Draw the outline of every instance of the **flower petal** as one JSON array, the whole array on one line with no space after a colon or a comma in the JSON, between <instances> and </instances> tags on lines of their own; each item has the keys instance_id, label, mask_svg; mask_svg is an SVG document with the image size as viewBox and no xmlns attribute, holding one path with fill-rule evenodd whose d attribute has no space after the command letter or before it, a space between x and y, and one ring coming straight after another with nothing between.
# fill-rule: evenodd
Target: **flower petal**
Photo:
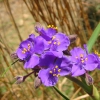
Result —
<instances>
[{"instance_id":1,"label":"flower petal","mask_svg":"<svg viewBox=\"0 0 100 100\"><path fill-rule=\"evenodd\" d=\"M71 73L72 71L72 76L79 76L84 74L85 72L84 68L80 68L80 66L73 65L72 69Z\"/></svg>"},{"instance_id":2,"label":"flower petal","mask_svg":"<svg viewBox=\"0 0 100 100\"><path fill-rule=\"evenodd\" d=\"M35 38L35 35L34 34L30 34L28 40L32 42L34 42Z\"/></svg>"},{"instance_id":3,"label":"flower petal","mask_svg":"<svg viewBox=\"0 0 100 100\"><path fill-rule=\"evenodd\" d=\"M63 52L52 51L48 51L45 53L53 55L59 58L61 58L63 56Z\"/></svg>"},{"instance_id":4,"label":"flower petal","mask_svg":"<svg viewBox=\"0 0 100 100\"><path fill-rule=\"evenodd\" d=\"M55 35L56 39L58 39L60 44L57 46L57 51L63 51L67 49L70 44L70 40L69 39L66 35L62 33L59 33Z\"/></svg>"},{"instance_id":5,"label":"flower petal","mask_svg":"<svg viewBox=\"0 0 100 100\"><path fill-rule=\"evenodd\" d=\"M37 36L39 37L36 37L35 41L34 50L35 53L39 54L43 53L43 52L45 48L44 40L41 36Z\"/></svg>"},{"instance_id":6,"label":"flower petal","mask_svg":"<svg viewBox=\"0 0 100 100\"><path fill-rule=\"evenodd\" d=\"M24 60L27 56L27 55L31 53L28 51L24 53L23 52L24 47L26 49L28 49L28 44L30 44L30 52L33 47L30 41L26 40L22 42L21 42L19 47L16 52L19 58L19 59Z\"/></svg>"},{"instance_id":7,"label":"flower petal","mask_svg":"<svg viewBox=\"0 0 100 100\"><path fill-rule=\"evenodd\" d=\"M96 56L93 55L95 54L90 54L86 57L87 59L85 67L86 70L91 71L95 69L95 67L96 69L98 65Z\"/></svg>"},{"instance_id":8,"label":"flower petal","mask_svg":"<svg viewBox=\"0 0 100 100\"><path fill-rule=\"evenodd\" d=\"M41 56L39 66L43 67L44 68L48 68L48 66L49 66L54 63L54 62L56 58L52 53L47 53Z\"/></svg>"},{"instance_id":9,"label":"flower petal","mask_svg":"<svg viewBox=\"0 0 100 100\"><path fill-rule=\"evenodd\" d=\"M71 59L74 63L75 62L79 61L76 59L79 58L80 60L80 55L82 54L84 59L85 56L86 58L86 53L83 49L79 47L75 47L75 48L70 51L70 52L72 56L71 55ZM76 57L77 57L77 58L76 58Z\"/></svg>"},{"instance_id":10,"label":"flower petal","mask_svg":"<svg viewBox=\"0 0 100 100\"><path fill-rule=\"evenodd\" d=\"M55 64L59 66L59 69L62 71L59 72L60 76L64 76L69 74L71 71L72 65L69 59L67 58L69 57L64 56L63 58L59 58L57 59Z\"/></svg>"},{"instance_id":11,"label":"flower petal","mask_svg":"<svg viewBox=\"0 0 100 100\"><path fill-rule=\"evenodd\" d=\"M69 74L70 72L71 74L72 65L68 58L69 57L64 56L62 59L62 61L59 68L60 69L62 70L58 73L62 76L64 76ZM56 61L61 62L59 60Z\"/></svg>"},{"instance_id":12,"label":"flower petal","mask_svg":"<svg viewBox=\"0 0 100 100\"><path fill-rule=\"evenodd\" d=\"M35 54L33 54L30 59L25 62L24 67L24 68L28 69L26 68L34 68L38 63L39 65L39 57Z\"/></svg>"},{"instance_id":13,"label":"flower petal","mask_svg":"<svg viewBox=\"0 0 100 100\"><path fill-rule=\"evenodd\" d=\"M56 84L58 80L58 78L53 76L50 74L49 75L50 68L46 69L44 69L40 70L38 75L42 82L45 86L52 86L56 85Z\"/></svg>"},{"instance_id":14,"label":"flower petal","mask_svg":"<svg viewBox=\"0 0 100 100\"><path fill-rule=\"evenodd\" d=\"M57 32L56 29L52 28L48 28L46 31L47 34L46 35L50 37L51 39L53 35L54 36L56 33Z\"/></svg>"}]
</instances>

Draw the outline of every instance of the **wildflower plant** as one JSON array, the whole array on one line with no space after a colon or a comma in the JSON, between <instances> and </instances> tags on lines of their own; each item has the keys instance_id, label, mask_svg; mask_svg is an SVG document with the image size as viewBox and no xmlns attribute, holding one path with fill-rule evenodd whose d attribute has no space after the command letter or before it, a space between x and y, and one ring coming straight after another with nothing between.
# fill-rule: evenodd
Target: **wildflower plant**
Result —
<instances>
[{"instance_id":1,"label":"wildflower plant","mask_svg":"<svg viewBox=\"0 0 100 100\"><path fill-rule=\"evenodd\" d=\"M61 32L58 32L57 27L54 27L54 25L49 25L46 29L43 27L39 25L37 25L36 24L35 29L38 34L38 36L33 35L35 34L30 34L28 38L20 43L19 47L18 48L14 54L12 54L12 56L13 58L17 58L24 63L24 68L26 69L30 69L33 71L27 75L23 76L17 76L16 79L17 80L16 83L18 84L24 82L26 78L30 75L34 73L35 78L36 77L34 81L34 87L37 88L42 84L45 86L50 87L48 86L54 87L54 89L62 96L67 100L69 100L68 97L67 97L55 87L54 86L56 85L59 79L59 77L65 77L69 79L77 84L85 90L93 99L94 100L99 100L99 96L98 92L96 88L93 84L93 79L91 75L89 75L90 70L91 71L93 71L96 69L100 69L100 57L99 57L97 52L95 53L89 53L88 50L90 50L89 45L84 45L84 48L79 47L75 47L70 50L68 48L72 42L74 42L76 38L76 35L70 35L68 36ZM80 81L77 77L80 77L81 79Z\"/></svg>"}]
</instances>

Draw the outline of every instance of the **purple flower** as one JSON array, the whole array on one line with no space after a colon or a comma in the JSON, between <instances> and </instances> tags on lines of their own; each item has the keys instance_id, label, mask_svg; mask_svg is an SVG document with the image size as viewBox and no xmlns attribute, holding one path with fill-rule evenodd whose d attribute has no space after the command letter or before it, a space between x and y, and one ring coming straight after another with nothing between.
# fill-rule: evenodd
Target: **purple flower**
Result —
<instances>
[{"instance_id":1,"label":"purple flower","mask_svg":"<svg viewBox=\"0 0 100 100\"><path fill-rule=\"evenodd\" d=\"M81 48L77 47L73 49L70 51L70 52L72 56L71 55L71 60L73 64L72 71L71 70L72 76L78 76L82 75L87 71L92 71L97 67L96 56L95 58L94 54L88 54L87 56L86 52Z\"/></svg>"},{"instance_id":2,"label":"purple flower","mask_svg":"<svg viewBox=\"0 0 100 100\"><path fill-rule=\"evenodd\" d=\"M42 68L39 72L38 76L41 80L43 85L44 84L46 86L53 86L57 83L59 75L60 76L64 76L69 74L71 70L72 64L71 66L70 62L66 56L62 57L63 58L58 58L52 55L45 55L40 61L40 65Z\"/></svg>"},{"instance_id":3,"label":"purple flower","mask_svg":"<svg viewBox=\"0 0 100 100\"><path fill-rule=\"evenodd\" d=\"M16 52L19 58L20 59L24 61L25 62L24 67L25 68L34 68L34 66L36 66L39 62L39 54L42 54L46 47L47 46L44 39L43 38L39 36L35 38L35 37L32 33L27 40L21 42L19 46L19 47Z\"/></svg>"},{"instance_id":4,"label":"purple flower","mask_svg":"<svg viewBox=\"0 0 100 100\"><path fill-rule=\"evenodd\" d=\"M55 56L60 57L62 57L63 54L62 51L66 50L70 44L70 41L68 37L64 34L60 32L57 33L56 28L52 25L50 26L49 24L48 29L45 29L42 27L37 26L35 27L37 31L40 35L42 37L47 41L49 45L47 51L52 52Z\"/></svg>"},{"instance_id":5,"label":"purple flower","mask_svg":"<svg viewBox=\"0 0 100 100\"><path fill-rule=\"evenodd\" d=\"M52 37L52 38L49 42L48 40L50 50L53 51L63 51L67 49L70 44L70 41L68 37L64 34L59 32L60 33L58 33Z\"/></svg>"}]
</instances>

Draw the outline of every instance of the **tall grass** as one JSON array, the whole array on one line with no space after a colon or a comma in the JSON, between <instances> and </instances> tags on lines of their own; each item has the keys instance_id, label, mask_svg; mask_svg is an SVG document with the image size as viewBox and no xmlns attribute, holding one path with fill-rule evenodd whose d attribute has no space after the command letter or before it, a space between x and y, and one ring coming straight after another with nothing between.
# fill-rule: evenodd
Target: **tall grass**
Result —
<instances>
[{"instance_id":1,"label":"tall grass","mask_svg":"<svg viewBox=\"0 0 100 100\"><path fill-rule=\"evenodd\" d=\"M2 75L5 70L9 67L14 60L10 57L11 53L15 51L21 41L25 39L29 34L34 32L36 34L34 30L35 23L38 22L42 24L45 27L50 24L57 26L59 31L63 32L68 35L73 34L77 34L77 40L73 43L69 49L70 49L75 46L83 46L83 44L87 43L87 42L91 35L94 28L92 27L91 26L90 20L88 15L90 4L89 6L87 2L82 2L85 0L2 0L0 3L1 8L0 11L0 75ZM30 72L30 70L26 70L23 68L23 64L19 62L17 62L10 68L9 69L3 77L0 77L0 99L3 100L62 100L62 97L61 97L57 94L53 88L52 88L41 86L36 90L34 88L34 74L30 77L23 83L19 85L17 85L16 86L14 77L18 75L24 75ZM66 79L64 79L60 78L59 82L57 85L58 89L62 91L66 94L72 99L70 100L90 100L88 99L88 95L84 93L84 91L75 84ZM100 84L96 84L100 81L99 77L99 73L96 71L97 72L93 72L93 77L98 79L95 83L95 84L98 88ZM97 46L98 44L98 40L94 48L98 50ZM85 11L85 6L87 7L87 11ZM96 25L99 22L96 22L95 27ZM95 21L97 20L93 19L91 19ZM72 86L73 83L73 88ZM76 99L74 98L77 97ZM84 98L86 99L81 99Z\"/></svg>"}]
</instances>

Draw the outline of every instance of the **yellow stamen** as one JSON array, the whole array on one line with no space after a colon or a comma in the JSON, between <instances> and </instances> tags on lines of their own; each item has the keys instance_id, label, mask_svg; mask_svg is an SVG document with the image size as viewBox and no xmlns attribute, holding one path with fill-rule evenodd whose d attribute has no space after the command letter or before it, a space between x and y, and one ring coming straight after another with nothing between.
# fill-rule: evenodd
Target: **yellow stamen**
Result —
<instances>
[{"instance_id":1,"label":"yellow stamen","mask_svg":"<svg viewBox=\"0 0 100 100\"><path fill-rule=\"evenodd\" d=\"M56 30L59 28L55 27Z\"/></svg>"},{"instance_id":2,"label":"yellow stamen","mask_svg":"<svg viewBox=\"0 0 100 100\"><path fill-rule=\"evenodd\" d=\"M85 58L86 62L88 59L89 58Z\"/></svg>"},{"instance_id":3,"label":"yellow stamen","mask_svg":"<svg viewBox=\"0 0 100 100\"><path fill-rule=\"evenodd\" d=\"M60 45L60 42L58 42L58 45Z\"/></svg>"},{"instance_id":4,"label":"yellow stamen","mask_svg":"<svg viewBox=\"0 0 100 100\"><path fill-rule=\"evenodd\" d=\"M60 70L62 69L58 69L58 72L62 71Z\"/></svg>"},{"instance_id":5,"label":"yellow stamen","mask_svg":"<svg viewBox=\"0 0 100 100\"><path fill-rule=\"evenodd\" d=\"M53 40L57 37L53 36L52 39Z\"/></svg>"},{"instance_id":6,"label":"yellow stamen","mask_svg":"<svg viewBox=\"0 0 100 100\"><path fill-rule=\"evenodd\" d=\"M61 75L59 74L55 75L58 77Z\"/></svg>"},{"instance_id":7,"label":"yellow stamen","mask_svg":"<svg viewBox=\"0 0 100 100\"><path fill-rule=\"evenodd\" d=\"M56 74L53 74L53 76L56 76Z\"/></svg>"},{"instance_id":8,"label":"yellow stamen","mask_svg":"<svg viewBox=\"0 0 100 100\"><path fill-rule=\"evenodd\" d=\"M50 44L53 42L49 41L47 42Z\"/></svg>"},{"instance_id":9,"label":"yellow stamen","mask_svg":"<svg viewBox=\"0 0 100 100\"><path fill-rule=\"evenodd\" d=\"M52 25L52 28L54 28L54 25Z\"/></svg>"},{"instance_id":10,"label":"yellow stamen","mask_svg":"<svg viewBox=\"0 0 100 100\"><path fill-rule=\"evenodd\" d=\"M100 53L98 53L95 49L95 54L99 56L100 58Z\"/></svg>"},{"instance_id":11,"label":"yellow stamen","mask_svg":"<svg viewBox=\"0 0 100 100\"><path fill-rule=\"evenodd\" d=\"M83 54L80 54L80 57L83 57Z\"/></svg>"},{"instance_id":12,"label":"yellow stamen","mask_svg":"<svg viewBox=\"0 0 100 100\"><path fill-rule=\"evenodd\" d=\"M83 60L80 62L84 63L84 60Z\"/></svg>"},{"instance_id":13,"label":"yellow stamen","mask_svg":"<svg viewBox=\"0 0 100 100\"><path fill-rule=\"evenodd\" d=\"M27 52L23 51L21 52L24 54Z\"/></svg>"},{"instance_id":14,"label":"yellow stamen","mask_svg":"<svg viewBox=\"0 0 100 100\"><path fill-rule=\"evenodd\" d=\"M52 74L52 71L49 71L50 74Z\"/></svg>"},{"instance_id":15,"label":"yellow stamen","mask_svg":"<svg viewBox=\"0 0 100 100\"><path fill-rule=\"evenodd\" d=\"M54 73L56 69L54 67Z\"/></svg>"},{"instance_id":16,"label":"yellow stamen","mask_svg":"<svg viewBox=\"0 0 100 100\"><path fill-rule=\"evenodd\" d=\"M52 26L50 25L46 26L49 28Z\"/></svg>"},{"instance_id":17,"label":"yellow stamen","mask_svg":"<svg viewBox=\"0 0 100 100\"><path fill-rule=\"evenodd\" d=\"M26 52L28 50L25 48L22 50Z\"/></svg>"},{"instance_id":18,"label":"yellow stamen","mask_svg":"<svg viewBox=\"0 0 100 100\"><path fill-rule=\"evenodd\" d=\"M58 68L58 66L55 66L55 68Z\"/></svg>"},{"instance_id":19,"label":"yellow stamen","mask_svg":"<svg viewBox=\"0 0 100 100\"><path fill-rule=\"evenodd\" d=\"M54 44L58 43L56 42L52 43Z\"/></svg>"}]
</instances>

